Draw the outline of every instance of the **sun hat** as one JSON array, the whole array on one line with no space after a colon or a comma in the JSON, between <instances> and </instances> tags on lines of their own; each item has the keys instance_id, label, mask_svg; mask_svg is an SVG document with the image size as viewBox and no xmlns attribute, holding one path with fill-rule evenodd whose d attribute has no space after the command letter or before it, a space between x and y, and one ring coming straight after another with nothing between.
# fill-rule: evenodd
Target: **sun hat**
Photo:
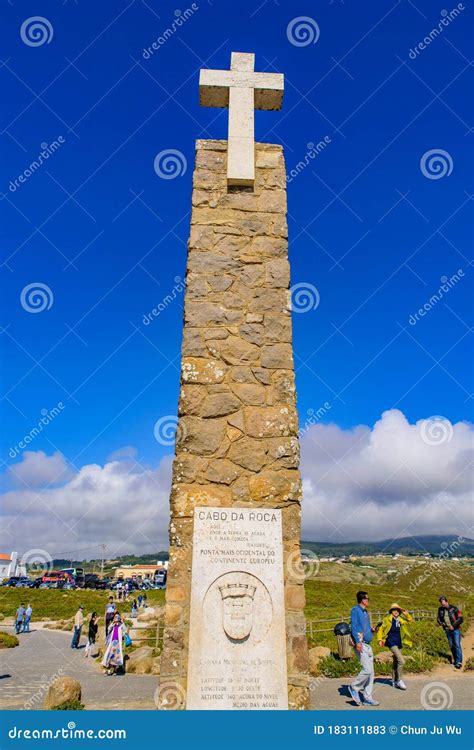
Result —
<instances>
[{"instance_id":1,"label":"sun hat","mask_svg":"<svg viewBox=\"0 0 474 750\"><path fill-rule=\"evenodd\" d=\"M395 609L401 612L403 611L403 607L396 603L393 603L389 609L389 613L390 613Z\"/></svg>"}]
</instances>

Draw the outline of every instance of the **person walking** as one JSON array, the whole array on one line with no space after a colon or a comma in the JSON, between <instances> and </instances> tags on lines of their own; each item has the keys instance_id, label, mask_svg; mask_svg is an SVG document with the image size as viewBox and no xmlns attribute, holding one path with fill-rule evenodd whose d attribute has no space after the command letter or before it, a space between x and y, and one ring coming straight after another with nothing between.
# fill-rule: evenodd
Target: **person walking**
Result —
<instances>
[{"instance_id":1,"label":"person walking","mask_svg":"<svg viewBox=\"0 0 474 750\"><path fill-rule=\"evenodd\" d=\"M30 603L28 605L25 611L25 616L23 624L23 632L30 633L30 623L33 611Z\"/></svg>"},{"instance_id":2,"label":"person walking","mask_svg":"<svg viewBox=\"0 0 474 750\"><path fill-rule=\"evenodd\" d=\"M117 670L123 667L124 661L123 641L128 630L122 622L120 613L116 612L112 621L109 626L106 643L106 648L102 662L102 665L105 669L105 674L110 675L117 674Z\"/></svg>"},{"instance_id":3,"label":"person walking","mask_svg":"<svg viewBox=\"0 0 474 750\"><path fill-rule=\"evenodd\" d=\"M138 614L138 607L136 599L133 599L131 607L131 616L132 618L136 618Z\"/></svg>"},{"instance_id":4,"label":"person walking","mask_svg":"<svg viewBox=\"0 0 474 750\"><path fill-rule=\"evenodd\" d=\"M23 628L23 624L25 616L26 611L23 602L18 608L16 612L15 619L15 629L17 636L21 632Z\"/></svg>"},{"instance_id":5,"label":"person walking","mask_svg":"<svg viewBox=\"0 0 474 750\"><path fill-rule=\"evenodd\" d=\"M143 607L146 608L147 606L147 596L146 591L143 595Z\"/></svg>"},{"instance_id":6,"label":"person walking","mask_svg":"<svg viewBox=\"0 0 474 750\"><path fill-rule=\"evenodd\" d=\"M446 596L439 596L440 605L438 609L437 620L438 625L442 626L446 634L452 655L452 662L456 669L462 669L463 657L461 643L461 625L463 621L462 611L455 606L450 604Z\"/></svg>"},{"instance_id":7,"label":"person walking","mask_svg":"<svg viewBox=\"0 0 474 750\"><path fill-rule=\"evenodd\" d=\"M71 644L71 649L78 649L80 641L81 634L84 621L83 611L83 607L79 606L74 619L74 625L73 636Z\"/></svg>"},{"instance_id":8,"label":"person walking","mask_svg":"<svg viewBox=\"0 0 474 750\"><path fill-rule=\"evenodd\" d=\"M116 611L116 604L115 604L112 596L110 596L107 603L105 611L105 636L107 637L108 630L109 626L113 619Z\"/></svg>"},{"instance_id":9,"label":"person walking","mask_svg":"<svg viewBox=\"0 0 474 750\"><path fill-rule=\"evenodd\" d=\"M393 658L393 686L404 691L408 688L403 680L403 672L405 661L402 651L403 646L409 647L413 646L407 626L413 619L409 612L396 603L392 603L388 614L383 619L377 633L377 639L381 647L387 647L392 652Z\"/></svg>"},{"instance_id":10,"label":"person walking","mask_svg":"<svg viewBox=\"0 0 474 750\"><path fill-rule=\"evenodd\" d=\"M89 657L92 653L92 648L96 641L98 630L98 624L99 618L97 612L94 611L91 616L88 627L88 637L85 649L85 657Z\"/></svg>"},{"instance_id":11,"label":"person walking","mask_svg":"<svg viewBox=\"0 0 474 750\"><path fill-rule=\"evenodd\" d=\"M367 592L359 591L356 596L358 604L351 609L351 633L356 655L361 665L360 671L349 687L349 691L352 698L357 705L361 705L360 694L362 691L363 705L378 706L379 702L373 698L374 668L373 654L371 644L374 630L371 626L369 614L367 610L369 599Z\"/></svg>"},{"instance_id":12,"label":"person walking","mask_svg":"<svg viewBox=\"0 0 474 750\"><path fill-rule=\"evenodd\" d=\"M141 593L140 593L137 598L138 602L138 606L140 609L142 605L143 597Z\"/></svg>"}]
</instances>

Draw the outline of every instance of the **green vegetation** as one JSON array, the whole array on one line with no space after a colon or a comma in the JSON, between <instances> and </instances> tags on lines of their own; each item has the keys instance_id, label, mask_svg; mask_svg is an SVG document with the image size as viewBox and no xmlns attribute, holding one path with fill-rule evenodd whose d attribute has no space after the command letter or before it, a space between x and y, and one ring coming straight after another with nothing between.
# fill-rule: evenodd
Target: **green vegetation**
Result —
<instances>
[{"instance_id":1,"label":"green vegetation","mask_svg":"<svg viewBox=\"0 0 474 750\"><path fill-rule=\"evenodd\" d=\"M329 647L333 653L319 662L320 673L328 677L350 676L357 673L359 666L357 659L340 660L336 657L337 643L332 629L336 621L349 621L350 610L355 603L355 595L358 589L368 590L370 598L370 611L386 612L391 603L396 601L409 610L424 609L433 613L429 619L413 622L410 626L413 643L413 649L403 649L407 657L406 672L420 672L429 671L439 662L449 663L450 653L446 637L443 631L436 623L436 613L439 595L444 594L454 603L462 608L465 621L464 632L467 628L469 618L474 611L474 594L472 584L473 566L471 561L435 561L409 557L389 558L365 557L345 563L321 562L317 575L306 581L306 616L308 621L313 621L313 628L309 641L310 647L320 645ZM376 675L391 674L391 661L384 663L376 663ZM375 639L372 643L375 655L384 650ZM326 633L319 629L329 629Z\"/></svg>"},{"instance_id":2,"label":"green vegetation","mask_svg":"<svg viewBox=\"0 0 474 750\"><path fill-rule=\"evenodd\" d=\"M17 637L13 635L7 633L3 631L0 631L0 649L17 647L19 645L19 641Z\"/></svg>"},{"instance_id":3,"label":"green vegetation","mask_svg":"<svg viewBox=\"0 0 474 750\"><path fill-rule=\"evenodd\" d=\"M6 617L13 617L20 603L31 603L33 610L32 624L36 620L66 620L74 616L80 604L84 607L84 617L90 615L93 611L97 611L100 617L104 617L106 602L111 594L109 590L99 591L84 589L68 590L64 591L60 589L18 589L7 587L0 587L0 608ZM164 603L165 592L161 590L146 591L149 606ZM118 610L126 616L130 614L132 596L127 602L117 602Z\"/></svg>"},{"instance_id":4,"label":"green vegetation","mask_svg":"<svg viewBox=\"0 0 474 750\"><path fill-rule=\"evenodd\" d=\"M466 661L464 665L464 671L469 671L474 670L474 657L470 656Z\"/></svg>"},{"instance_id":5,"label":"green vegetation","mask_svg":"<svg viewBox=\"0 0 474 750\"><path fill-rule=\"evenodd\" d=\"M72 700L66 701L58 706L52 708L51 710L84 710L84 705L78 700Z\"/></svg>"}]
</instances>

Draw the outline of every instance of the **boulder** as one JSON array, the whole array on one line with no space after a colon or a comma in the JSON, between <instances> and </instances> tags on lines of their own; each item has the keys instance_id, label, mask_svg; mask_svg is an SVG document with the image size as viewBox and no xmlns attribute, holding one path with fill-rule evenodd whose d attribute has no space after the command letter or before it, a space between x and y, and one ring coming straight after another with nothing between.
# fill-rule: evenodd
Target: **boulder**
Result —
<instances>
[{"instance_id":1,"label":"boulder","mask_svg":"<svg viewBox=\"0 0 474 750\"><path fill-rule=\"evenodd\" d=\"M67 702L74 701L81 701L81 686L79 681L71 677L65 675L58 678L52 682L49 688L43 704L43 708L48 709L53 709Z\"/></svg>"},{"instance_id":2,"label":"boulder","mask_svg":"<svg viewBox=\"0 0 474 750\"><path fill-rule=\"evenodd\" d=\"M147 607L140 611L136 619L140 622L149 622L157 620L162 616L163 612L163 607Z\"/></svg>"},{"instance_id":3,"label":"boulder","mask_svg":"<svg viewBox=\"0 0 474 750\"><path fill-rule=\"evenodd\" d=\"M130 653L126 663L126 669L127 673L142 674L150 674L153 663L153 659L152 655L153 649L149 646L143 646Z\"/></svg>"},{"instance_id":4,"label":"boulder","mask_svg":"<svg viewBox=\"0 0 474 750\"><path fill-rule=\"evenodd\" d=\"M390 651L382 651L374 656L374 661L378 663L387 663L392 661L392 652Z\"/></svg>"},{"instance_id":5,"label":"boulder","mask_svg":"<svg viewBox=\"0 0 474 750\"><path fill-rule=\"evenodd\" d=\"M321 646L317 646L309 649L309 669L311 674L318 674L319 670L319 663L321 659L330 655L332 653L328 647Z\"/></svg>"},{"instance_id":6,"label":"boulder","mask_svg":"<svg viewBox=\"0 0 474 750\"><path fill-rule=\"evenodd\" d=\"M162 657L158 656L152 659L151 674L156 675L160 675L160 664L161 658Z\"/></svg>"}]
</instances>

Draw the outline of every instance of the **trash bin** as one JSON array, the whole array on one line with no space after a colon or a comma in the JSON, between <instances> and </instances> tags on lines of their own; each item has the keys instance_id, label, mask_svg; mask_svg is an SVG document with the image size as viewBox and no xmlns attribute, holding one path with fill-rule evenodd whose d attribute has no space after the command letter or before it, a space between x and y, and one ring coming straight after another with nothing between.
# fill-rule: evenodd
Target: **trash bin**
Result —
<instances>
[{"instance_id":1,"label":"trash bin","mask_svg":"<svg viewBox=\"0 0 474 750\"><path fill-rule=\"evenodd\" d=\"M334 631L337 639L338 649L338 654L340 659L349 659L353 654L351 634L350 626L344 622L340 622L335 626Z\"/></svg>"}]
</instances>

